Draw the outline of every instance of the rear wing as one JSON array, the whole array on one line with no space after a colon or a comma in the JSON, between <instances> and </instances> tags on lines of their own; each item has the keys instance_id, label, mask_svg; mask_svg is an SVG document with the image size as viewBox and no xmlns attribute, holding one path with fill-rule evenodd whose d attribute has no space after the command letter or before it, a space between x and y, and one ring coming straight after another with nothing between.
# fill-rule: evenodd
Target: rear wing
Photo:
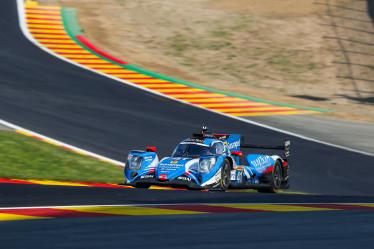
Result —
<instances>
[{"instance_id":1,"label":"rear wing","mask_svg":"<svg viewBox=\"0 0 374 249\"><path fill-rule=\"evenodd\" d=\"M264 149L279 150L284 150L284 155L286 160L287 159L290 157L290 140L286 140L284 144L285 145L264 145L246 144L241 144L240 147L243 148Z\"/></svg>"}]
</instances>

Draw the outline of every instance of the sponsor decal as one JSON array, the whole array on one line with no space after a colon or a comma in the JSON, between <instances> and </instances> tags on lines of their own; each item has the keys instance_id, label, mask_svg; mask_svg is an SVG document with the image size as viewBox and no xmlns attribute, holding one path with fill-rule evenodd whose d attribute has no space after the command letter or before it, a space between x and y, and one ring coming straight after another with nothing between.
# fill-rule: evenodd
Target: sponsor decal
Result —
<instances>
[{"instance_id":1,"label":"sponsor decal","mask_svg":"<svg viewBox=\"0 0 374 249\"><path fill-rule=\"evenodd\" d=\"M259 157L254 160L250 161L250 162L253 166L257 168L258 167L265 167L271 165L272 165L273 161L273 159L269 156L261 156Z\"/></svg>"},{"instance_id":2,"label":"sponsor decal","mask_svg":"<svg viewBox=\"0 0 374 249\"><path fill-rule=\"evenodd\" d=\"M167 180L167 175L165 174L161 174L159 177L160 180Z\"/></svg>"},{"instance_id":3,"label":"sponsor decal","mask_svg":"<svg viewBox=\"0 0 374 249\"><path fill-rule=\"evenodd\" d=\"M230 179L231 181L235 181L236 179L236 171L235 170L231 170Z\"/></svg>"},{"instance_id":4,"label":"sponsor decal","mask_svg":"<svg viewBox=\"0 0 374 249\"><path fill-rule=\"evenodd\" d=\"M194 138L190 138L183 141L184 142L198 143L202 143L205 141L202 139Z\"/></svg>"},{"instance_id":5,"label":"sponsor decal","mask_svg":"<svg viewBox=\"0 0 374 249\"><path fill-rule=\"evenodd\" d=\"M217 137L217 139L222 140L228 139L226 138L229 136L225 135L224 135Z\"/></svg>"},{"instance_id":6,"label":"sponsor decal","mask_svg":"<svg viewBox=\"0 0 374 249\"><path fill-rule=\"evenodd\" d=\"M153 160L153 157L151 156L147 156L143 158L144 160L145 161L149 161Z\"/></svg>"},{"instance_id":7,"label":"sponsor decal","mask_svg":"<svg viewBox=\"0 0 374 249\"><path fill-rule=\"evenodd\" d=\"M163 170L170 170L177 169L184 166L182 165L184 164L173 164L170 163L166 164L160 164L160 168Z\"/></svg>"},{"instance_id":8,"label":"sponsor decal","mask_svg":"<svg viewBox=\"0 0 374 249\"><path fill-rule=\"evenodd\" d=\"M240 141L235 141L235 142L227 144L227 146L226 144L227 148L231 150L232 149L240 146Z\"/></svg>"},{"instance_id":9,"label":"sponsor decal","mask_svg":"<svg viewBox=\"0 0 374 249\"><path fill-rule=\"evenodd\" d=\"M231 173L230 180L233 181L240 182L238 183L242 182L243 176L243 171L232 170Z\"/></svg>"},{"instance_id":10,"label":"sponsor decal","mask_svg":"<svg viewBox=\"0 0 374 249\"><path fill-rule=\"evenodd\" d=\"M191 182L192 179L188 177L184 176L181 176L176 179L180 180L187 181Z\"/></svg>"},{"instance_id":11,"label":"sponsor decal","mask_svg":"<svg viewBox=\"0 0 374 249\"><path fill-rule=\"evenodd\" d=\"M154 178L154 175L152 174L150 175L143 175L139 178L143 179Z\"/></svg>"},{"instance_id":12,"label":"sponsor decal","mask_svg":"<svg viewBox=\"0 0 374 249\"><path fill-rule=\"evenodd\" d=\"M173 160L169 163L172 164L177 164L178 162L178 160Z\"/></svg>"}]
</instances>

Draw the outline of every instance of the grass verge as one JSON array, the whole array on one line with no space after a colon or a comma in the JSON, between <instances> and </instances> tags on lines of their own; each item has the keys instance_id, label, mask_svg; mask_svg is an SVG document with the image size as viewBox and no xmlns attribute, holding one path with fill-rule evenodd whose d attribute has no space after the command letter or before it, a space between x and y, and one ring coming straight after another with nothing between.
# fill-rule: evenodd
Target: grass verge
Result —
<instances>
[{"instance_id":1,"label":"grass verge","mask_svg":"<svg viewBox=\"0 0 374 249\"><path fill-rule=\"evenodd\" d=\"M116 183L122 182L122 168L84 156L76 154L31 138L16 133L11 131L0 131L0 177L24 179L42 179L53 180L78 181Z\"/></svg>"}]
</instances>

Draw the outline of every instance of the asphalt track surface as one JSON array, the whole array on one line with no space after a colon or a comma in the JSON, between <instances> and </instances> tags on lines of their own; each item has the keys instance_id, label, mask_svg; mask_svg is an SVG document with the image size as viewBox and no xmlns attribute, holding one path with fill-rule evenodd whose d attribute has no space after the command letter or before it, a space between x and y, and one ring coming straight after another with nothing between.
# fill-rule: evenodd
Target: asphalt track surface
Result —
<instances>
[{"instance_id":1,"label":"asphalt track surface","mask_svg":"<svg viewBox=\"0 0 374 249\"><path fill-rule=\"evenodd\" d=\"M66 205L95 205L128 204L151 204L189 203L287 203L374 203L374 196L352 196L330 195L310 195L288 194L265 194L242 192L226 192L212 191L208 192L194 191L147 190L145 189L115 189L101 188L79 187L72 187L37 185L28 185L4 184L0 184L0 207L31 206Z\"/></svg>"},{"instance_id":2,"label":"asphalt track surface","mask_svg":"<svg viewBox=\"0 0 374 249\"><path fill-rule=\"evenodd\" d=\"M68 219L22 221L0 224L2 248L120 248L220 248L224 249L231 248L348 248L371 248L373 240L373 231L374 215L367 213L343 212L326 214L304 213L251 213L244 214L176 216L138 217L119 217Z\"/></svg>"},{"instance_id":3,"label":"asphalt track surface","mask_svg":"<svg viewBox=\"0 0 374 249\"><path fill-rule=\"evenodd\" d=\"M192 215L154 216L128 216L81 218L72 218L0 222L0 243L2 248L109 248L227 248L233 247L238 248L258 247L267 248L369 248L374 241L374 211L336 211L322 212L313 212L296 212L286 213L269 212L209 214ZM339 203L374 202L374 197L311 195L285 195L219 192L181 191L150 190L138 189L108 189L80 187L67 187L32 185L26 187L22 185L0 184L0 207L29 206L70 205L138 204L189 203L311 203Z\"/></svg>"},{"instance_id":4,"label":"asphalt track surface","mask_svg":"<svg viewBox=\"0 0 374 249\"><path fill-rule=\"evenodd\" d=\"M133 148L143 148L147 143L158 146L161 156L170 153L176 143L204 124L217 131L243 133L252 143L279 144L289 136L156 96L76 67L51 56L32 44L23 36L18 25L16 0L1 0L0 5L0 118L39 133L114 159L123 160L127 151ZM218 248L258 246L265 248L309 248L322 247L339 248L366 247L373 243L374 217L373 213L348 211L324 214L319 212L308 213L266 214L217 214L197 216L149 217L113 217L4 222L0 223L1 248L121 248L133 246L140 248L158 247L167 248ZM246 193L232 193L185 191L168 191L58 187L0 184L0 207L16 206L148 203L270 202L373 202L374 190L373 172L374 158L311 142L290 136L292 142L292 190L325 194L321 196L309 195L265 195Z\"/></svg>"}]
</instances>

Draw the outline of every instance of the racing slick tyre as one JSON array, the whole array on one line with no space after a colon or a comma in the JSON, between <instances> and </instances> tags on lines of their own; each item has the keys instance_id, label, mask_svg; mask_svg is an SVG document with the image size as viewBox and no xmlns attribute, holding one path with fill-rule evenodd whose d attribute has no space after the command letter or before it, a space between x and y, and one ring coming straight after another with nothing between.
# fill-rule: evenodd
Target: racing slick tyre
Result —
<instances>
[{"instance_id":1,"label":"racing slick tyre","mask_svg":"<svg viewBox=\"0 0 374 249\"><path fill-rule=\"evenodd\" d=\"M228 188L230 184L230 178L231 170L229 161L226 158L221 169L221 178L219 182L219 187L218 185L219 190L224 191L226 191Z\"/></svg>"},{"instance_id":2,"label":"racing slick tyre","mask_svg":"<svg viewBox=\"0 0 374 249\"><path fill-rule=\"evenodd\" d=\"M150 188L151 184L143 183L137 183L135 186L135 188L142 188L146 189Z\"/></svg>"},{"instance_id":3,"label":"racing slick tyre","mask_svg":"<svg viewBox=\"0 0 374 249\"><path fill-rule=\"evenodd\" d=\"M259 188L258 191L258 192L267 193L277 193L280 188L281 188L282 180L282 170L281 163L280 161L276 161L274 165L274 167L273 171L270 176L270 186L268 187Z\"/></svg>"}]
</instances>

